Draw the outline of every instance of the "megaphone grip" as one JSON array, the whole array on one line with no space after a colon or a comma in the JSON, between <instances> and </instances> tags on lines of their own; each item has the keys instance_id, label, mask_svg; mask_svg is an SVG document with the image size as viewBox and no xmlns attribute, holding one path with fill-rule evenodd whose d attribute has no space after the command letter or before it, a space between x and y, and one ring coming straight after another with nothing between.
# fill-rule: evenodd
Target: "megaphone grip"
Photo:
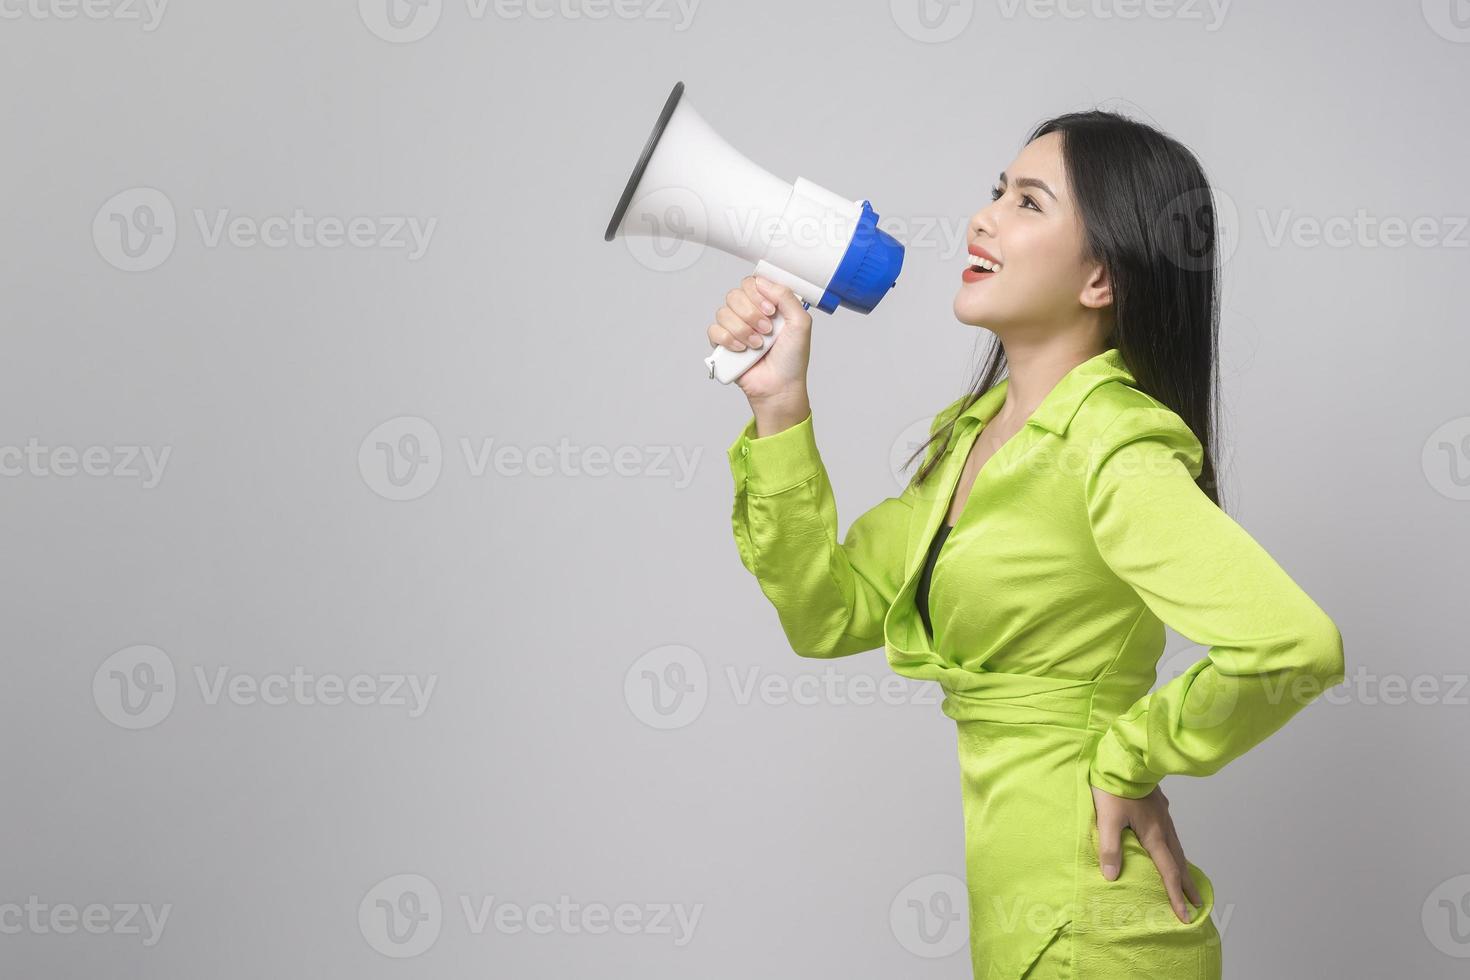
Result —
<instances>
[{"instance_id":1,"label":"megaphone grip","mask_svg":"<svg viewBox=\"0 0 1470 980\"><path fill-rule=\"evenodd\" d=\"M769 318L772 324L772 329L760 347L748 347L742 351L733 351L718 345L704 362L709 369L709 377L723 384L729 384L738 378L772 349L784 325L784 315L778 312Z\"/></svg>"}]
</instances>

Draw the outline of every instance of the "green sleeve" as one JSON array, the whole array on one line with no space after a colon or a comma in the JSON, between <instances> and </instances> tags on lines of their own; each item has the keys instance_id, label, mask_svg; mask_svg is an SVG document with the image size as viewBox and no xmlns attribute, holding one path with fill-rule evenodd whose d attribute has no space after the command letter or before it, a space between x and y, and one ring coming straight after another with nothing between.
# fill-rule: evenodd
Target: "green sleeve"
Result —
<instances>
[{"instance_id":1,"label":"green sleeve","mask_svg":"<svg viewBox=\"0 0 1470 980\"><path fill-rule=\"evenodd\" d=\"M1204 457L1199 441L1175 413L1153 407L1126 409L1101 434L1086 473L1086 505L1096 545L1104 560L1160 620L1185 637L1208 648L1208 656L1120 713L1102 735L1090 762L1089 783L1118 797L1141 798L1167 774L1209 775L1262 741L1323 692L1345 679L1342 636L1334 623L1253 538L1195 484Z\"/></svg>"},{"instance_id":2,"label":"green sleeve","mask_svg":"<svg viewBox=\"0 0 1470 980\"><path fill-rule=\"evenodd\" d=\"M829 658L849 655L883 646L883 621L903 582L907 528L912 505L909 494L887 498L854 520L840 545L837 536L837 512L832 488L814 440L810 413L802 422L769 436L757 438L753 417L727 452L736 490L732 517L734 534L742 564L756 577L764 594L772 603L794 652L803 657Z\"/></svg>"}]
</instances>

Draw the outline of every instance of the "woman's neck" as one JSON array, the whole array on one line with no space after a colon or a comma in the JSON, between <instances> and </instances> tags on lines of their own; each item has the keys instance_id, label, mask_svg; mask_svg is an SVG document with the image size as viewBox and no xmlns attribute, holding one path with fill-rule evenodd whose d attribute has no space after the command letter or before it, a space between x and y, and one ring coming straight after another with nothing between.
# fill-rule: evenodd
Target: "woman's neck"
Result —
<instances>
[{"instance_id":1,"label":"woman's neck","mask_svg":"<svg viewBox=\"0 0 1470 980\"><path fill-rule=\"evenodd\" d=\"M1046 343L1034 346L1005 344L1008 380L1004 404L991 422L1001 429L1019 428L1035 411L1047 395L1068 372L1085 361L1104 352L1106 348L1090 340L1084 344L1067 343L1053 338Z\"/></svg>"}]
</instances>

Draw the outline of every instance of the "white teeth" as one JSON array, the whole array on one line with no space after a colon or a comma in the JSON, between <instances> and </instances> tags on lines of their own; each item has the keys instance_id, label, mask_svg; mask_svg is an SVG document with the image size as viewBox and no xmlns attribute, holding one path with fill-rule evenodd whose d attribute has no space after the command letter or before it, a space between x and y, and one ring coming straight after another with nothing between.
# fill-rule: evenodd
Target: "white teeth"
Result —
<instances>
[{"instance_id":1,"label":"white teeth","mask_svg":"<svg viewBox=\"0 0 1470 980\"><path fill-rule=\"evenodd\" d=\"M1001 270L1002 265L998 263L994 263L987 259L972 254L969 257L969 264L973 267L978 267L988 271L997 272Z\"/></svg>"}]
</instances>

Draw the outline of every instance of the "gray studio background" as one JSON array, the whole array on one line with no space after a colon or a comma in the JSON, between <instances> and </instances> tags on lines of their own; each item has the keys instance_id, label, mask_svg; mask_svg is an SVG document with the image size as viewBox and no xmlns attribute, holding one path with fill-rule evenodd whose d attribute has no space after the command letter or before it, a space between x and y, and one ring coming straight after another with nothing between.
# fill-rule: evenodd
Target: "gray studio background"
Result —
<instances>
[{"instance_id":1,"label":"gray studio background","mask_svg":"<svg viewBox=\"0 0 1470 980\"><path fill-rule=\"evenodd\" d=\"M895 684L880 650L829 663L795 658L732 539L726 449L748 417L743 396L703 377L704 328L745 265L712 251L677 273L658 271L602 229L672 83L726 138L772 172L864 198L912 241L900 283L873 314L818 317L811 381L817 437L837 491L841 527L900 487L891 461L906 432L964 390L982 346L951 314L964 225L1034 123L1061 111L1102 105L1149 119L1194 148L1235 213L1222 316L1228 508L1341 626L1350 678L1260 747L1209 779L1166 781L1187 855L1213 877L1229 978L1463 976L1470 956L1465 610L1470 504L1464 88L1470 77L1470 28L1463 3L1024 3L526 2L129 3L5 0L0 35L4 115L0 439L3 803L0 807L0 975L26 978L969 977L957 890L965 866L954 731L930 685ZM1162 680L1204 654L1173 633ZM649 693L651 676L683 684L682 715Z\"/></svg>"}]
</instances>

